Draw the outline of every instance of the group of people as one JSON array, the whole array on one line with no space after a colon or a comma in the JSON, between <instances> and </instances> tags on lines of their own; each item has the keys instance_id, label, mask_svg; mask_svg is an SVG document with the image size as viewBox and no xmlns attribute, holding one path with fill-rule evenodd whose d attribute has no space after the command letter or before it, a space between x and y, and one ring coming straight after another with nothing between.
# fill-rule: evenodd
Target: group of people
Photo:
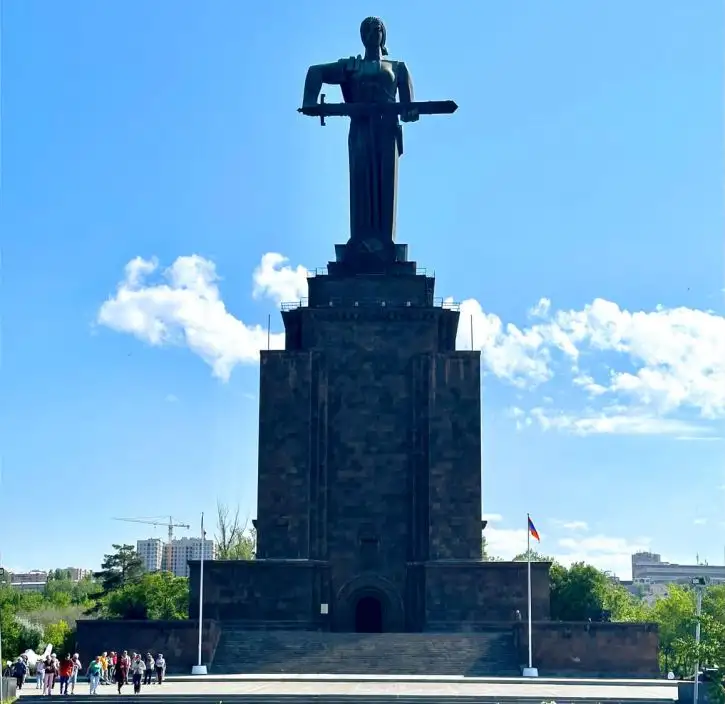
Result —
<instances>
[{"instance_id":1,"label":"group of people","mask_svg":"<svg viewBox=\"0 0 725 704\"><path fill-rule=\"evenodd\" d=\"M90 686L90 694L96 694L99 684L107 684L116 683L120 695L125 684L132 683L134 693L139 694L142 684L152 684L155 675L156 684L160 685L163 683L166 671L166 662L162 653L158 653L155 657L148 651L144 657L139 653L123 651L120 655L113 651L109 653L104 652L91 663L88 670Z\"/></svg>"},{"instance_id":2,"label":"group of people","mask_svg":"<svg viewBox=\"0 0 725 704\"><path fill-rule=\"evenodd\" d=\"M123 651L120 655L114 652L104 652L91 661L86 671L90 686L90 695L97 694L98 685L116 683L119 695L124 685L132 682L134 693L139 694L142 684L152 684L153 679L159 686L163 683L166 672L166 660L161 652L154 657L150 652L144 656L134 652ZM39 659L36 664L36 689L42 689L42 695L52 695L56 684L60 683L60 695L74 694L79 674L83 669L78 653L66 655L61 661L54 652L46 657ZM3 675L15 677L17 684L17 690L21 690L30 672L28 657L24 654L17 658L16 663L8 662Z\"/></svg>"}]
</instances>

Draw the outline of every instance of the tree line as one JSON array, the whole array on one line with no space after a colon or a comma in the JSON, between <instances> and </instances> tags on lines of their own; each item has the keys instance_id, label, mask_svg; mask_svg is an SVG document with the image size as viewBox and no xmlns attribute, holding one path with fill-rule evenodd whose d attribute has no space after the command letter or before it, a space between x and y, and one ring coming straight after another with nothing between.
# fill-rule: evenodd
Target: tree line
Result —
<instances>
[{"instance_id":1,"label":"tree line","mask_svg":"<svg viewBox=\"0 0 725 704\"><path fill-rule=\"evenodd\" d=\"M10 586L8 574L0 584L0 619L4 651L10 655L50 642L60 651L73 648L75 622L78 618L175 620L188 618L189 589L188 579L165 572L147 572L133 545L114 544L110 553L105 555L100 570L76 583L62 570L52 572L42 593L21 591ZM695 645L696 603L695 592L686 585L669 585L666 594L650 604L639 595L632 594L611 575L585 563L576 563L567 567L532 550L531 560L550 562L551 619L559 621L579 621L596 620L605 612L613 622L654 622L660 627L660 664L663 672L671 671L679 678L692 675L696 660L708 667L725 669L725 585L708 586L703 598L700 647ZM217 507L217 528L215 536L218 559L254 559L256 543L255 531L233 511L220 502ZM499 560L489 554L484 540L482 560ZM522 553L513 559L524 562L529 555Z\"/></svg>"},{"instance_id":2,"label":"tree line","mask_svg":"<svg viewBox=\"0 0 725 704\"><path fill-rule=\"evenodd\" d=\"M75 623L79 618L179 620L187 618L189 597L188 579L165 572L147 572L134 546L126 544L112 544L112 551L104 556L100 570L78 581L71 581L70 570L52 570L42 591L25 591L12 586L10 572L0 576L0 623L3 651L11 657L28 649L41 650L50 642L60 652L72 651L75 644ZM220 501L217 506L217 523L215 537L218 559L254 559L256 542L254 531L240 518L239 509L233 511Z\"/></svg>"},{"instance_id":3,"label":"tree line","mask_svg":"<svg viewBox=\"0 0 725 704\"><path fill-rule=\"evenodd\" d=\"M580 621L595 620L603 614L615 622L646 622L658 624L660 644L660 668L663 673L673 672L677 678L693 677L696 661L703 668L725 670L725 584L711 585L704 591L702 603L700 646L696 645L696 592L690 585L672 584L667 587L666 594L649 603L641 593L633 594L611 574L581 562L566 567L551 558L532 550L515 556L514 561L526 561L530 553L532 561L550 562L550 605L552 621ZM715 682L711 702L725 702L725 693L718 680L722 677L715 672L711 675ZM484 539L482 557L485 561L496 561L500 558L490 556Z\"/></svg>"}]
</instances>

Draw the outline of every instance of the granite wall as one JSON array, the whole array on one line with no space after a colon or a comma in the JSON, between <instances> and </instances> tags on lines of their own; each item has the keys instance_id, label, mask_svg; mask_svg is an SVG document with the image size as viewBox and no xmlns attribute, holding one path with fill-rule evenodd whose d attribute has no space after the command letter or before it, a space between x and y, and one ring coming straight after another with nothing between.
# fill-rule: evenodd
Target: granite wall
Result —
<instances>
[{"instance_id":1,"label":"granite wall","mask_svg":"<svg viewBox=\"0 0 725 704\"><path fill-rule=\"evenodd\" d=\"M430 356L427 430L428 438L427 448L429 541L427 560L480 560L482 543L481 502L481 414L480 352L461 351L438 354Z\"/></svg>"},{"instance_id":2,"label":"granite wall","mask_svg":"<svg viewBox=\"0 0 725 704\"><path fill-rule=\"evenodd\" d=\"M313 378L313 356L306 352L263 351L260 358L259 453L257 528L257 558L310 558L309 523L309 509L310 454L315 419L310 399L314 389Z\"/></svg>"},{"instance_id":3,"label":"granite wall","mask_svg":"<svg viewBox=\"0 0 725 704\"><path fill-rule=\"evenodd\" d=\"M648 623L599 623L535 622L532 628L533 665L539 669L540 675L578 675L585 673L592 676L611 677L659 677L658 653L659 639L657 624ZM514 627L514 639L521 665L528 661L528 646L527 623L519 623Z\"/></svg>"},{"instance_id":4,"label":"granite wall","mask_svg":"<svg viewBox=\"0 0 725 704\"><path fill-rule=\"evenodd\" d=\"M204 617L222 621L237 620L287 622L317 628L320 617L320 604L327 600L325 565L319 562L303 560L269 560L205 561L204 566ZM190 592L189 615L193 617L198 614L199 602L199 561L189 561L190 571Z\"/></svg>"},{"instance_id":5,"label":"granite wall","mask_svg":"<svg viewBox=\"0 0 725 704\"><path fill-rule=\"evenodd\" d=\"M130 620L78 620L76 626L76 649L84 665L96 656L105 651L117 651L163 653L170 673L189 673L192 666L197 664L198 640L198 620L174 621ZM205 619L202 634L202 658L204 665L213 662L221 632L219 626L215 621Z\"/></svg>"},{"instance_id":6,"label":"granite wall","mask_svg":"<svg viewBox=\"0 0 725 704\"><path fill-rule=\"evenodd\" d=\"M518 609L523 620L527 619L528 608L527 587L527 562L497 562L442 561L425 563L426 630L470 629L474 623L489 622L513 622ZM547 620L550 616L549 562L532 563L532 613L535 620Z\"/></svg>"}]
</instances>

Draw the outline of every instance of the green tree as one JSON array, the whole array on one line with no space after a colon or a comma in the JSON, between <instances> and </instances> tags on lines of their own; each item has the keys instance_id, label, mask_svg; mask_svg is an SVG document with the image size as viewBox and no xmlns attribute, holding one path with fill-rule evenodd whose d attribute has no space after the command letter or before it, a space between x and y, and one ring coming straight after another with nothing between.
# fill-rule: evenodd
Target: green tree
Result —
<instances>
[{"instance_id":1,"label":"green tree","mask_svg":"<svg viewBox=\"0 0 725 704\"><path fill-rule=\"evenodd\" d=\"M550 570L550 582L551 616L552 620L567 621L584 621L598 617L603 609L603 594L606 588L606 576L594 567L583 563L575 563L569 569L554 562Z\"/></svg>"},{"instance_id":2,"label":"green tree","mask_svg":"<svg viewBox=\"0 0 725 704\"><path fill-rule=\"evenodd\" d=\"M601 586L600 594L602 603L602 609L610 612L612 621L625 622L640 622L649 620L649 611L642 599L634 595L607 573L603 573L605 577L605 582Z\"/></svg>"},{"instance_id":3,"label":"green tree","mask_svg":"<svg viewBox=\"0 0 725 704\"><path fill-rule=\"evenodd\" d=\"M44 630L42 626L23 617L17 615L16 619L20 628L17 647L17 652L23 652L29 649L36 651L40 650L44 640Z\"/></svg>"},{"instance_id":4,"label":"green tree","mask_svg":"<svg viewBox=\"0 0 725 704\"><path fill-rule=\"evenodd\" d=\"M514 562L528 561L529 554L531 558L531 562L554 562L553 558L544 555L531 548L515 556L513 559Z\"/></svg>"},{"instance_id":5,"label":"green tree","mask_svg":"<svg viewBox=\"0 0 725 704\"><path fill-rule=\"evenodd\" d=\"M672 671L678 676L686 676L694 671L695 653L693 649L695 624L695 596L691 589L677 585L670 585L666 596L658 599L651 608L649 614L650 618L659 625L660 657L661 666L664 671Z\"/></svg>"},{"instance_id":6,"label":"green tree","mask_svg":"<svg viewBox=\"0 0 725 704\"><path fill-rule=\"evenodd\" d=\"M0 630L2 634L2 647L5 660L21 652L21 628L17 619L18 601L15 594L16 590L6 585L0 586Z\"/></svg>"},{"instance_id":7,"label":"green tree","mask_svg":"<svg viewBox=\"0 0 725 704\"><path fill-rule=\"evenodd\" d=\"M46 601L58 607L66 607L72 604L72 592L74 585L72 581L53 577L55 578L48 580L43 591L43 596Z\"/></svg>"},{"instance_id":8,"label":"green tree","mask_svg":"<svg viewBox=\"0 0 725 704\"><path fill-rule=\"evenodd\" d=\"M56 569L48 571L48 580L51 581L55 580L62 581L70 581L71 577L71 569Z\"/></svg>"},{"instance_id":9,"label":"green tree","mask_svg":"<svg viewBox=\"0 0 725 704\"><path fill-rule=\"evenodd\" d=\"M225 560L249 560L254 559L256 550L256 531L248 526L248 521L241 521L239 515L239 507L233 513L225 503L217 502L217 532L215 536L217 547L217 558Z\"/></svg>"},{"instance_id":10,"label":"green tree","mask_svg":"<svg viewBox=\"0 0 725 704\"><path fill-rule=\"evenodd\" d=\"M72 653L75 648L75 634L66 621L62 620L49 625L45 628L44 640L52 645L55 652L61 657L68 653Z\"/></svg>"},{"instance_id":11,"label":"green tree","mask_svg":"<svg viewBox=\"0 0 725 704\"><path fill-rule=\"evenodd\" d=\"M105 593L109 593L129 584L136 582L141 578L145 570L143 562L132 545L113 544L114 553L104 555L100 571L93 574L94 579L98 582Z\"/></svg>"},{"instance_id":12,"label":"green tree","mask_svg":"<svg viewBox=\"0 0 725 704\"><path fill-rule=\"evenodd\" d=\"M139 581L127 585L110 593L104 600L103 616L109 618L118 618L128 620L139 619L179 620L187 618L189 597L188 579L165 572L145 573Z\"/></svg>"}]
</instances>

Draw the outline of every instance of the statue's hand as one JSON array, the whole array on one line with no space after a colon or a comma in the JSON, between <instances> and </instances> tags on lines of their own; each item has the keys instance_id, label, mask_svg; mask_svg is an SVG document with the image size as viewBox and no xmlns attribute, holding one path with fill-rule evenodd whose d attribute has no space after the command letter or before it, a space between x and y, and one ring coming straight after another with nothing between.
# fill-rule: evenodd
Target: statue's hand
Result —
<instances>
[{"instance_id":1,"label":"statue's hand","mask_svg":"<svg viewBox=\"0 0 725 704\"><path fill-rule=\"evenodd\" d=\"M401 114L401 120L406 123L410 122L414 122L419 120L419 114L417 109L411 109Z\"/></svg>"}]
</instances>

